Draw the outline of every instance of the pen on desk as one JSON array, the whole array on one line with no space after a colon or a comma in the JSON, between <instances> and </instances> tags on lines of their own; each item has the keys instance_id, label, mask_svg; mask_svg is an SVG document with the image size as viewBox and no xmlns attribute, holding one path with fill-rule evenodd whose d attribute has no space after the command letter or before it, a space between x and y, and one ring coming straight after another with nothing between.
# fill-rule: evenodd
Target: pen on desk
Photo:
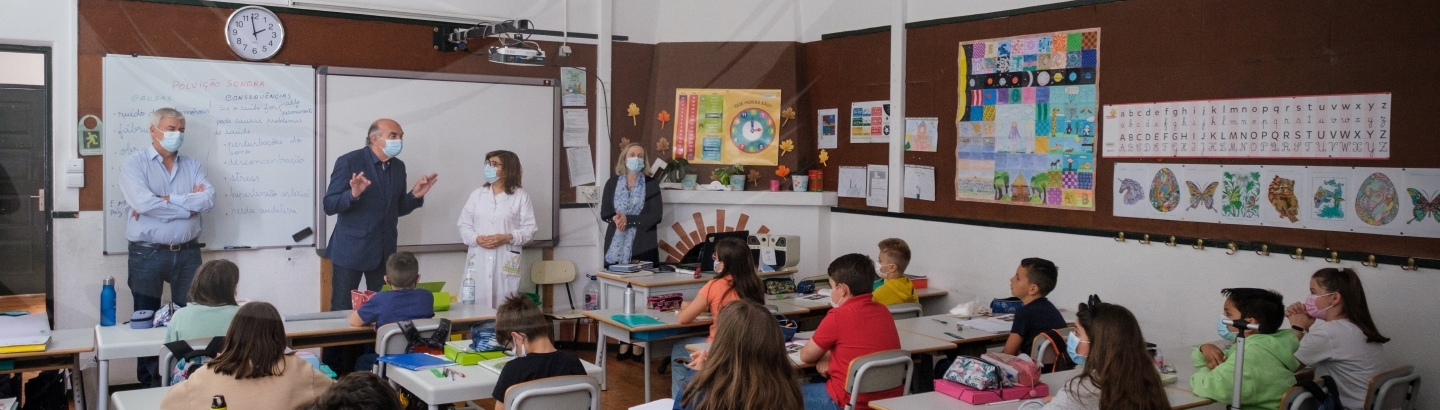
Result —
<instances>
[{"instance_id":1,"label":"pen on desk","mask_svg":"<svg viewBox=\"0 0 1440 410\"><path fill-rule=\"evenodd\" d=\"M250 249L253 247L249 246L226 246L222 248L226 250L239 249Z\"/></svg>"},{"instance_id":2,"label":"pen on desk","mask_svg":"<svg viewBox=\"0 0 1440 410\"><path fill-rule=\"evenodd\" d=\"M935 318L930 318L934 321L943 324L948 324L948 322L940 320Z\"/></svg>"},{"instance_id":3,"label":"pen on desk","mask_svg":"<svg viewBox=\"0 0 1440 410\"><path fill-rule=\"evenodd\" d=\"M959 335L947 331L942 333L946 334L945 335L958 339L965 339L965 338Z\"/></svg>"}]
</instances>

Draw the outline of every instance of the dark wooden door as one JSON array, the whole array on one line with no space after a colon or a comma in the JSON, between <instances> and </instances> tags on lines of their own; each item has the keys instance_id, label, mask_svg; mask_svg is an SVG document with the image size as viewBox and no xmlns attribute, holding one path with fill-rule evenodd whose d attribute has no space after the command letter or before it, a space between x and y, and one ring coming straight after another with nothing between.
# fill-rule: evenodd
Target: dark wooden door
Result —
<instances>
[{"instance_id":1,"label":"dark wooden door","mask_svg":"<svg viewBox=\"0 0 1440 410\"><path fill-rule=\"evenodd\" d=\"M49 110L45 87L0 84L0 295L23 294L48 294L50 204L52 174L49 155L50 137L48 124Z\"/></svg>"}]
</instances>

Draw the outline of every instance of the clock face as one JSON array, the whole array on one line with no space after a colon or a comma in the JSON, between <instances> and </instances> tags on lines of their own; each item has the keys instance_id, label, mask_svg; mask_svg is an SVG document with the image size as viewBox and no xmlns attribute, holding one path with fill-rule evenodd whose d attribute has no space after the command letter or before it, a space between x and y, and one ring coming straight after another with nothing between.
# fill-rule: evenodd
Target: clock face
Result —
<instances>
[{"instance_id":1,"label":"clock face","mask_svg":"<svg viewBox=\"0 0 1440 410\"><path fill-rule=\"evenodd\" d=\"M265 60L274 56L280 49L285 38L285 31L282 24L274 13L262 7L254 6L249 6L238 9L229 16L225 27L226 41L232 51L242 58L254 61Z\"/></svg>"},{"instance_id":2,"label":"clock face","mask_svg":"<svg viewBox=\"0 0 1440 410\"><path fill-rule=\"evenodd\" d=\"M732 121L731 138L735 147L746 153L759 153L769 147L774 141L776 126L772 117L763 110L751 108L743 111L736 115Z\"/></svg>"}]
</instances>

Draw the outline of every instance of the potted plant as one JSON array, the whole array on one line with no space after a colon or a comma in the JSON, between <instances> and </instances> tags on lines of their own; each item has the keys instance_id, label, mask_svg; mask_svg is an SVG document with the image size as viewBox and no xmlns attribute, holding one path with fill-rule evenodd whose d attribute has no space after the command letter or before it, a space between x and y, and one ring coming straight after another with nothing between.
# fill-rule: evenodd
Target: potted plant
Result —
<instances>
[{"instance_id":1,"label":"potted plant","mask_svg":"<svg viewBox=\"0 0 1440 410\"><path fill-rule=\"evenodd\" d=\"M745 172L743 165L735 164L737 165L722 166L715 169L712 173L712 178L722 184L734 186L736 185L732 183L732 177L737 176L741 177L740 184L741 189L743 189L743 179L745 176Z\"/></svg>"},{"instance_id":2,"label":"potted plant","mask_svg":"<svg viewBox=\"0 0 1440 410\"><path fill-rule=\"evenodd\" d=\"M674 158L666 162L667 166L656 176L666 183L681 183L682 189L692 189L696 181L696 176L694 173L694 168L686 158Z\"/></svg>"}]
</instances>

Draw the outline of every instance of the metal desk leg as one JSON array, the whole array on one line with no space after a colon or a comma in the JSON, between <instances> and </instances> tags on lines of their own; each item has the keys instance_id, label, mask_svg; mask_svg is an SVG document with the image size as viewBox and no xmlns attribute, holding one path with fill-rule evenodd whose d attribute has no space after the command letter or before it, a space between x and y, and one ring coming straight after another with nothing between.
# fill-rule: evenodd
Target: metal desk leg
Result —
<instances>
[{"instance_id":1,"label":"metal desk leg","mask_svg":"<svg viewBox=\"0 0 1440 410\"><path fill-rule=\"evenodd\" d=\"M75 364L74 368L69 372L73 394L72 395L72 400L74 403L74 409L81 410L87 409L88 405L85 399L85 391L83 381L83 375L81 371L81 358L79 354L74 355Z\"/></svg>"},{"instance_id":2,"label":"metal desk leg","mask_svg":"<svg viewBox=\"0 0 1440 410\"><path fill-rule=\"evenodd\" d=\"M602 375L600 379L601 389L603 391L607 389L607 381L609 373L606 366L606 343L603 328L605 325L596 319L595 323L601 328L597 332L596 354L595 357L596 364L602 369Z\"/></svg>"},{"instance_id":3,"label":"metal desk leg","mask_svg":"<svg viewBox=\"0 0 1440 410\"><path fill-rule=\"evenodd\" d=\"M98 410L107 410L109 405L109 387L108 383L109 365L108 360L99 360L98 396L97 403Z\"/></svg>"},{"instance_id":4,"label":"metal desk leg","mask_svg":"<svg viewBox=\"0 0 1440 410\"><path fill-rule=\"evenodd\" d=\"M634 344L638 346L643 344L645 351L642 355L643 357L643 370L644 374L645 402L647 403L651 401L651 376L650 367L651 363L650 358L651 354L651 350L648 342L641 342Z\"/></svg>"}]
</instances>

